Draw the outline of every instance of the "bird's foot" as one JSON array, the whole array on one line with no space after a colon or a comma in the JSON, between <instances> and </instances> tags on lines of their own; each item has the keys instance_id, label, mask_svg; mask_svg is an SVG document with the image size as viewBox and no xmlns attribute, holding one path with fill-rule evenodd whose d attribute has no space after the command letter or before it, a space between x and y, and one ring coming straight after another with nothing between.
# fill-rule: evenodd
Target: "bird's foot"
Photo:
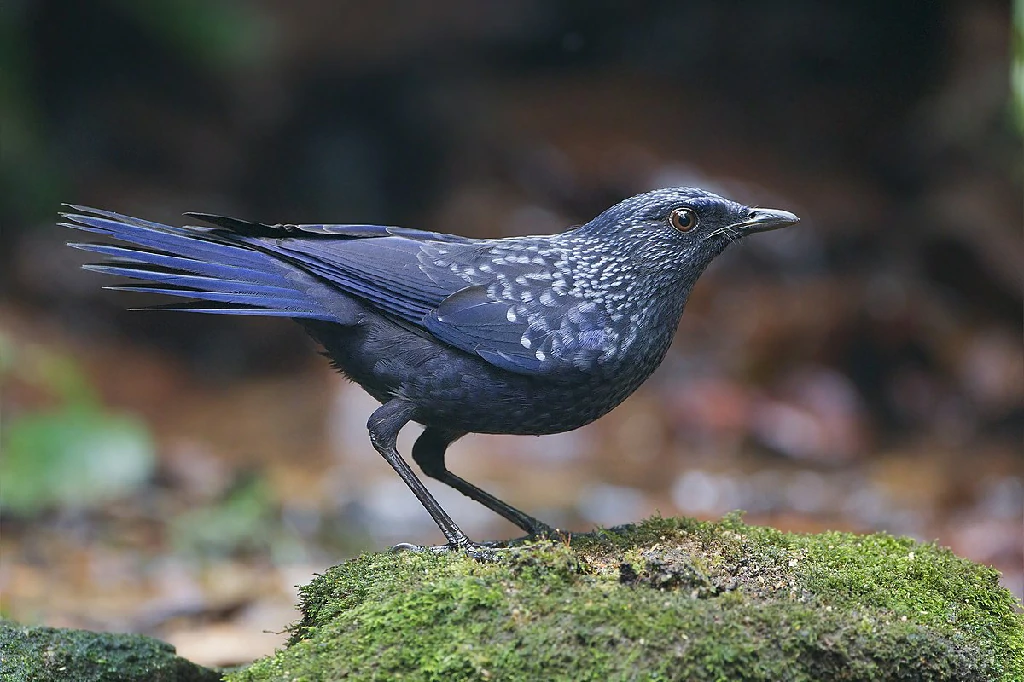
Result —
<instances>
[{"instance_id":1,"label":"bird's foot","mask_svg":"<svg viewBox=\"0 0 1024 682\"><path fill-rule=\"evenodd\" d=\"M497 553L506 548L495 543L477 543L467 540L461 543L431 546L426 546L409 543L400 543L392 547L391 551L431 552L437 554L445 554L457 552L464 552L471 557L480 561L492 561L497 558Z\"/></svg>"},{"instance_id":2,"label":"bird's foot","mask_svg":"<svg viewBox=\"0 0 1024 682\"><path fill-rule=\"evenodd\" d=\"M570 532L555 528L543 523L539 523L527 529L528 535L523 539L532 540L549 540L557 542L568 542L571 538Z\"/></svg>"}]
</instances>

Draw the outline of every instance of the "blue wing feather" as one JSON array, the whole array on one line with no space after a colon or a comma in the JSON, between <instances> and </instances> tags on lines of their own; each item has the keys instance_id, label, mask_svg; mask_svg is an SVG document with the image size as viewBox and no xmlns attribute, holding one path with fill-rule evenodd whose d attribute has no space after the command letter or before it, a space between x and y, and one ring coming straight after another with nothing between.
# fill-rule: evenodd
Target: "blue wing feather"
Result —
<instances>
[{"instance_id":1,"label":"blue wing feather","mask_svg":"<svg viewBox=\"0 0 1024 682\"><path fill-rule=\"evenodd\" d=\"M357 240L315 240L287 239L263 246L285 258L293 260L343 291L364 299L384 311L414 324L419 324L424 316L451 294L470 285L469 281L446 267L437 266L432 260L423 258L424 243L403 237L390 236L375 239ZM478 250L472 246L459 248L470 254Z\"/></svg>"},{"instance_id":2,"label":"blue wing feather","mask_svg":"<svg viewBox=\"0 0 1024 682\"><path fill-rule=\"evenodd\" d=\"M535 350L523 344L524 333L530 328L522 319L514 322L509 319L510 303L493 299L485 286L473 286L462 290L447 298L424 318L423 326L438 338L454 346L477 355L491 364L506 370L523 374L546 373L558 369L555 357L546 363L539 358Z\"/></svg>"}]
</instances>

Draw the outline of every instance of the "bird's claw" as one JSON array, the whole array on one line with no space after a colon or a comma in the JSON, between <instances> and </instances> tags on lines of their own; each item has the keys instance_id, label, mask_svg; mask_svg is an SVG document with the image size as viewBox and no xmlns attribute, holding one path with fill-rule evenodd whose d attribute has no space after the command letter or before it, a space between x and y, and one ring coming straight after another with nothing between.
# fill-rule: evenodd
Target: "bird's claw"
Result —
<instances>
[{"instance_id":1,"label":"bird's claw","mask_svg":"<svg viewBox=\"0 0 1024 682\"><path fill-rule=\"evenodd\" d=\"M430 552L439 555L457 552L464 552L469 556L479 561L492 561L496 559L497 552L504 548L489 543L483 544L468 541L464 543L429 546L418 545L411 543L399 543L391 547L391 551L396 552L408 551L417 552Z\"/></svg>"},{"instance_id":2,"label":"bird's claw","mask_svg":"<svg viewBox=\"0 0 1024 682\"><path fill-rule=\"evenodd\" d=\"M538 523L527 529L527 535L521 537L513 542L546 540L556 542L567 542L571 539L572 533L542 523Z\"/></svg>"},{"instance_id":3,"label":"bird's claw","mask_svg":"<svg viewBox=\"0 0 1024 682\"><path fill-rule=\"evenodd\" d=\"M395 545L391 547L391 552L414 551L412 552L424 551L426 548L422 546L411 543L403 542Z\"/></svg>"}]
</instances>

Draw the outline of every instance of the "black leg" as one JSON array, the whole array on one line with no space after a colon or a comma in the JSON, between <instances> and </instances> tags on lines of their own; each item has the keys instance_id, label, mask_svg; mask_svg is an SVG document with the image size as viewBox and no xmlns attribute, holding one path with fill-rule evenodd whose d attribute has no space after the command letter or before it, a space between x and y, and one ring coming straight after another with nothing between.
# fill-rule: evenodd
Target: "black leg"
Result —
<instances>
[{"instance_id":1,"label":"black leg","mask_svg":"<svg viewBox=\"0 0 1024 682\"><path fill-rule=\"evenodd\" d=\"M409 403L395 398L379 408L370 416L367 426L371 442L375 448L393 468L416 496L445 536L450 547L464 549L472 549L477 547L459 528L416 476L397 450L396 444L399 431L411 420L415 407Z\"/></svg>"},{"instance_id":2,"label":"black leg","mask_svg":"<svg viewBox=\"0 0 1024 682\"><path fill-rule=\"evenodd\" d=\"M447 446L465 434L457 432L449 432L432 427L427 427L415 443L412 452L413 459L426 475L448 485L505 518L531 535L551 536L555 532L550 526L535 518L526 514L450 472L445 465L445 454Z\"/></svg>"}]
</instances>

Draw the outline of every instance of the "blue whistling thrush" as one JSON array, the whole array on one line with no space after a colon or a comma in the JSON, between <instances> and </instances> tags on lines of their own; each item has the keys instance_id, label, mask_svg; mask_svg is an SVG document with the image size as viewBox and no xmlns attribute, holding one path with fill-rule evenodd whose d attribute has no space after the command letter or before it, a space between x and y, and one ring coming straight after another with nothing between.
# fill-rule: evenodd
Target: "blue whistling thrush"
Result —
<instances>
[{"instance_id":1,"label":"blue whistling thrush","mask_svg":"<svg viewBox=\"0 0 1024 682\"><path fill-rule=\"evenodd\" d=\"M336 224L265 224L200 213L185 214L212 226L173 227L102 210L73 206L61 225L100 234L131 244L73 243L69 245L109 258L86 269L148 282L108 288L185 297L193 301L158 308L193 312L293 317L322 345L335 366L382 404L368 420L370 441L417 497L455 549L478 549L435 500L396 449L398 431L411 420L425 426L411 453L425 474L452 487L534 535L552 533L552 528L450 472L445 465L446 446L468 433L545 435L575 429L604 415L632 393L662 361L670 345L692 287L706 266L731 243L751 234L791 225L799 221L791 212L748 207L697 188L666 188L628 198L583 225L558 234L484 240L398 227Z\"/></svg>"}]
</instances>

